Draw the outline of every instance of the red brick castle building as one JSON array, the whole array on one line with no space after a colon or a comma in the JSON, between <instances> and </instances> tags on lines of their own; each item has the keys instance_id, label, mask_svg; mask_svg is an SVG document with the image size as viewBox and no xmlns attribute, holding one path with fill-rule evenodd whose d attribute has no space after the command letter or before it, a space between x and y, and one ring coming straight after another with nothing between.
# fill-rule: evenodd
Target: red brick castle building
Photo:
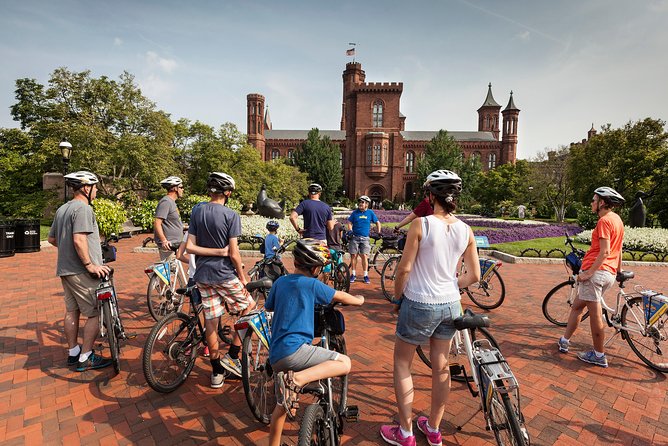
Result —
<instances>
[{"instance_id":1,"label":"red brick castle building","mask_svg":"<svg viewBox=\"0 0 668 446\"><path fill-rule=\"evenodd\" d=\"M366 194L376 201L388 200L403 201L413 197L413 183L416 179L415 163L429 141L436 135L437 131L405 131L405 117L400 111L400 101L404 83L389 82L377 83L365 82L365 74L359 62L347 63L343 76L343 100L340 130L320 130L320 134L328 137L341 148L341 158L344 177L343 188L350 199ZM459 144L467 157L478 156L485 171L502 163L514 163L516 158L518 118L520 110L514 104L512 91L506 108L501 112L501 105L494 101L490 83L485 101L478 110L478 131L448 131ZM282 157L292 158L295 149L307 138L308 130L274 130L265 107L265 97L260 94L248 94L247 99L247 134L249 143L256 147L265 161ZM500 114L504 120L500 131Z\"/></svg>"}]
</instances>

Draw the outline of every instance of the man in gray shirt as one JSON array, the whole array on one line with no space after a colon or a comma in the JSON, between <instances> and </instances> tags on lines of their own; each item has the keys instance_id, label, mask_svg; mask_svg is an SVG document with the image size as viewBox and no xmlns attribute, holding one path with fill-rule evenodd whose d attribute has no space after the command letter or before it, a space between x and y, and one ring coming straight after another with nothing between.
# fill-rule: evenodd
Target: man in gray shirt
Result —
<instances>
[{"instance_id":1,"label":"man in gray shirt","mask_svg":"<svg viewBox=\"0 0 668 446\"><path fill-rule=\"evenodd\" d=\"M160 256L161 262L171 256L173 252L171 247L176 247L183 240L183 226L178 209L175 202L184 195L183 183L180 177L175 176L171 176L161 181L161 186L167 190L167 194L160 200L156 208L154 226L154 239L160 250Z\"/></svg>"},{"instance_id":2,"label":"man in gray shirt","mask_svg":"<svg viewBox=\"0 0 668 446\"><path fill-rule=\"evenodd\" d=\"M93 344L99 333L99 314L95 290L100 282L99 279L109 273L110 269L103 264L98 227L91 205L96 196L98 179L93 173L81 171L65 175L65 182L73 189L73 198L57 210L48 237L48 242L58 248L57 271L63 285L66 310L64 322L64 330L69 349L68 365L76 365L78 371L103 368L111 365L111 360L93 353ZM79 319L81 314L87 318L83 331L83 342L81 347L78 342Z\"/></svg>"}]
</instances>

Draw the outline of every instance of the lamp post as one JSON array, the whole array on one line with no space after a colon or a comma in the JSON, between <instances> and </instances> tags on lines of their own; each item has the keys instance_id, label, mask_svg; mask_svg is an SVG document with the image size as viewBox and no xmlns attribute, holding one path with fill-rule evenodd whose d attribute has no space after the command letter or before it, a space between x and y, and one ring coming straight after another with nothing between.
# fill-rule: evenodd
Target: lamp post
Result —
<instances>
[{"instance_id":1,"label":"lamp post","mask_svg":"<svg viewBox=\"0 0 668 446\"><path fill-rule=\"evenodd\" d=\"M63 163L63 176L66 175L69 167L69 164L72 151L72 145L65 138L60 142L59 147L61 152ZM67 202L67 184L64 179L64 201Z\"/></svg>"}]
</instances>

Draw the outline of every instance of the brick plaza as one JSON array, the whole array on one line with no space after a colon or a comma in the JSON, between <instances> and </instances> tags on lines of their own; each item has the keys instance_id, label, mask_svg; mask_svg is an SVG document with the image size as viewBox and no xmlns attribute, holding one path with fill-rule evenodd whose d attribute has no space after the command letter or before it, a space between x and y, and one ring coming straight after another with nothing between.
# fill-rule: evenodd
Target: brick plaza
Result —
<instances>
[{"instance_id":1,"label":"brick plaza","mask_svg":"<svg viewBox=\"0 0 668 446\"><path fill-rule=\"evenodd\" d=\"M122 348L121 374L114 376L111 368L79 373L67 367L62 321L64 312L61 283L55 275L56 250L52 249L0 259L0 444L126 445L215 444L233 445L266 444L269 430L250 415L240 381L228 379L222 389L210 389L208 360L200 358L186 383L170 395L158 394L147 386L141 368L141 350L153 322L146 310L144 267L157 258L156 254L131 252L140 242L139 236L118 243L118 261L114 264L119 301L126 330L139 334ZM556 340L563 330L549 324L541 314L541 301L549 289L567 277L563 265L504 264L501 270L508 291L503 306L488 313L494 325L490 328L521 384L523 410L534 445L668 445L668 386L665 376L646 367L618 335L608 350L609 369L602 369L582 363L574 356L576 351L590 348L591 340L587 323L574 335L570 355L558 354ZM360 422L346 425L344 444L359 445L383 444L378 428L396 417L392 380L392 350L395 319L380 292L378 275L371 272L372 285L353 284L350 292L362 294L368 299L362 308L345 308L347 327L346 338L353 365L349 387L349 403L360 406ZM445 445L495 445L493 435L484 429L483 413L477 412L478 400L471 397L464 384L454 383L442 427ZM427 413L429 405L429 370L416 358L414 363L415 395L414 413ZM633 266L637 283L668 291L668 268L656 266ZM296 445L299 419L286 425L284 442ZM427 445L425 438L418 436L418 445ZM247 268L254 260L243 258Z\"/></svg>"}]
</instances>

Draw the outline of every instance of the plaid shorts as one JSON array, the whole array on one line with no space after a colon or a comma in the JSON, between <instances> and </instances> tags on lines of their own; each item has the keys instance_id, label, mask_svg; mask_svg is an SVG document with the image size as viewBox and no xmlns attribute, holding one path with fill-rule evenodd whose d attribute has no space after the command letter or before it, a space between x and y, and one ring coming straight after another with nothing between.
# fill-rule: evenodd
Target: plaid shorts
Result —
<instances>
[{"instance_id":1,"label":"plaid shorts","mask_svg":"<svg viewBox=\"0 0 668 446\"><path fill-rule=\"evenodd\" d=\"M214 319L223 315L226 309L231 314L238 314L250 306L252 302L252 298L241 282L237 277L228 281L216 284L210 284L196 283L201 295L204 313L206 319Z\"/></svg>"}]
</instances>

